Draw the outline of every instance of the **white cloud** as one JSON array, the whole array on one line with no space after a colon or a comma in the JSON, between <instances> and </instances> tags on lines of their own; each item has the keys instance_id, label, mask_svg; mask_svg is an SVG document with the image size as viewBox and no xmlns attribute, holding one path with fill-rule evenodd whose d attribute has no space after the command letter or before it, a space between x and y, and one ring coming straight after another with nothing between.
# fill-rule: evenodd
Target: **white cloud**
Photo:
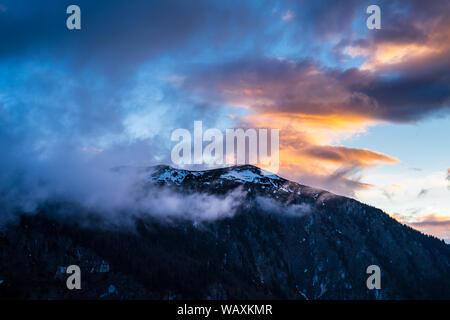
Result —
<instances>
[{"instance_id":1,"label":"white cloud","mask_svg":"<svg viewBox=\"0 0 450 320\"><path fill-rule=\"evenodd\" d=\"M285 14L282 16L282 20L284 21L288 21L292 20L295 16L296 15L292 12L293 11L287 10Z\"/></svg>"}]
</instances>

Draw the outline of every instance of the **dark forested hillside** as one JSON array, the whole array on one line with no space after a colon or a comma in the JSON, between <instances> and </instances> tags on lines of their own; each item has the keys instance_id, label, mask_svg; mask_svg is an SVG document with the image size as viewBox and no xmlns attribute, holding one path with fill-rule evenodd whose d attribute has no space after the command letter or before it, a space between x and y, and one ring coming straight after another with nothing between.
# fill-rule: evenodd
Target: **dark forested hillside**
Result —
<instances>
[{"instance_id":1,"label":"dark forested hillside","mask_svg":"<svg viewBox=\"0 0 450 320\"><path fill-rule=\"evenodd\" d=\"M142 189L153 190L145 195L151 198L155 188L169 188L173 193L188 194L209 194L224 197L238 188L243 196L234 213L213 219L198 220L181 216L168 219L150 214L135 216L132 225L104 225L101 216L73 204L43 204L35 215L23 215L16 221L0 229L0 298L5 299L51 299L74 298L103 299L322 299L450 299L450 246L438 239L423 234L399 223L381 211L348 198L338 196L291 182L251 166L227 168L200 172L193 172L161 166L148 169L148 179L142 182ZM71 264L79 265L82 272L82 290L67 290L65 268ZM369 290L366 286L366 267L377 264L381 270L381 290ZM69 206L73 216L79 214L79 219L69 219L59 212Z\"/></svg>"}]
</instances>

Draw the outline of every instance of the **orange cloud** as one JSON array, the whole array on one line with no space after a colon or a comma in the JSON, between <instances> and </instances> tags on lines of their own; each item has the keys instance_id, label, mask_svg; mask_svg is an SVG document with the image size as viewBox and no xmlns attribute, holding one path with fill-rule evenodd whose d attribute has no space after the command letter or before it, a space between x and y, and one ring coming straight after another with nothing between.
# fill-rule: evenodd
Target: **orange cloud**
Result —
<instances>
[{"instance_id":1,"label":"orange cloud","mask_svg":"<svg viewBox=\"0 0 450 320\"><path fill-rule=\"evenodd\" d=\"M352 57L365 57L366 60L359 69L378 72L383 71L392 71L396 68L401 68L405 66L414 68L432 63L443 59L448 60L448 55L450 51L450 25L447 19L438 19L436 20L410 26L410 30L402 30L406 37L401 39L401 32L397 30L385 30L385 38L381 37L375 37L364 42L363 45L349 45L343 48L342 52ZM394 38L389 37L389 33L395 34ZM408 38L408 32L415 35ZM414 32L410 31L415 28Z\"/></svg>"},{"instance_id":2,"label":"orange cloud","mask_svg":"<svg viewBox=\"0 0 450 320\"><path fill-rule=\"evenodd\" d=\"M422 216L417 220L412 220L406 217L396 214L392 215L395 219L416 229L422 232L427 234L431 234L442 239L444 239L448 242L450 242L450 218L447 216L443 216L437 213L433 213L426 215Z\"/></svg>"},{"instance_id":3,"label":"orange cloud","mask_svg":"<svg viewBox=\"0 0 450 320\"><path fill-rule=\"evenodd\" d=\"M364 132L366 126L374 122L357 115L339 115L333 114L313 115L301 113L272 112L270 113L255 113L239 118L245 127L273 128L280 128L280 174L288 178L298 180L302 183L326 189L339 194L353 196L353 190L371 188L371 185L359 181L360 177L356 175L361 168L373 166L379 163L395 163L399 160L387 155L366 149L349 148L344 146L334 146L330 144L360 132Z\"/></svg>"},{"instance_id":4,"label":"orange cloud","mask_svg":"<svg viewBox=\"0 0 450 320\"><path fill-rule=\"evenodd\" d=\"M442 49L438 47L433 47L422 44L411 43L405 44L387 43L385 44L381 44L372 50L355 47L347 47L344 52L354 57L362 55L363 56L369 56L368 61L362 65L360 69L374 71L378 70L382 67L391 65L404 63L410 60L413 60L425 58L429 58L429 56L441 53Z\"/></svg>"},{"instance_id":5,"label":"orange cloud","mask_svg":"<svg viewBox=\"0 0 450 320\"><path fill-rule=\"evenodd\" d=\"M363 167L370 166L377 162L394 163L398 162L398 160L394 158L381 153L376 152L366 149L362 149L350 148L342 146L310 146L304 151L310 156L327 162L342 164L355 163Z\"/></svg>"}]
</instances>

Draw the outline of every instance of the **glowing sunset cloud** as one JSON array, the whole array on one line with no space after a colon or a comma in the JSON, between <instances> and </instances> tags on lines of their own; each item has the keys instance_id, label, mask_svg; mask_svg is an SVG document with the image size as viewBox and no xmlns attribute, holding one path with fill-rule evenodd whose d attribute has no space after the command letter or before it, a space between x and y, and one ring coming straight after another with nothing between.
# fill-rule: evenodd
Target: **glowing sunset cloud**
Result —
<instances>
[{"instance_id":1,"label":"glowing sunset cloud","mask_svg":"<svg viewBox=\"0 0 450 320\"><path fill-rule=\"evenodd\" d=\"M420 230L425 233L435 235L439 237L448 241L450 240L450 220L448 216L436 213L432 213L421 216L419 219L409 219L402 216L394 214L393 217L403 223Z\"/></svg>"}]
</instances>

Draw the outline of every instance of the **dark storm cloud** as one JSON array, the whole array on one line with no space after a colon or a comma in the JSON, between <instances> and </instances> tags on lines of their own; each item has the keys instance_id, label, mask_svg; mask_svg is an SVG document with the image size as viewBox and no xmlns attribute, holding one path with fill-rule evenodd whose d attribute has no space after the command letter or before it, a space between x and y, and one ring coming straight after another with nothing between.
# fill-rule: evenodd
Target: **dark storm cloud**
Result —
<instances>
[{"instance_id":1,"label":"dark storm cloud","mask_svg":"<svg viewBox=\"0 0 450 320\"><path fill-rule=\"evenodd\" d=\"M411 0L409 1L380 1L380 6L383 12L383 32L378 32L373 34L373 39L377 42L418 42L425 43L432 36L431 32L439 32L441 28L444 28L449 25L447 17L450 7L449 1L434 1L426 2L419 0Z\"/></svg>"},{"instance_id":2,"label":"dark storm cloud","mask_svg":"<svg viewBox=\"0 0 450 320\"><path fill-rule=\"evenodd\" d=\"M447 19L450 8L450 3L447 1L435 1L425 2L420 0L396 1L388 0L382 1L358 1L352 5L347 5L346 1L340 2L336 2L336 6L342 6L341 12L345 10L352 12L354 18L359 18L361 23L355 27L361 32L365 27L365 20L368 16L365 12L365 8L372 4L378 5L381 9L381 29L376 31L364 33L363 37L358 33L347 33L342 38L342 32L337 47L341 47L351 44L360 46L366 48L373 48L374 45L384 43L426 43L434 36L446 29L449 24ZM337 19L341 13L337 10L326 13ZM353 23L353 20L345 20L347 24ZM327 20L321 20L324 25ZM342 30L341 26L338 30Z\"/></svg>"},{"instance_id":3,"label":"dark storm cloud","mask_svg":"<svg viewBox=\"0 0 450 320\"><path fill-rule=\"evenodd\" d=\"M306 39L315 46L320 46L324 40L338 41L337 47L352 44L370 47L375 43L390 42L399 43L418 42L425 43L429 38L431 32L438 32L442 26L448 25L447 18L450 6L449 1L434 1L426 2L419 0L355 0L337 1L327 0L305 1L287 0L279 3L281 13L289 11L296 17L290 21L289 27L292 32L292 40ZM381 9L382 30L366 33L366 20L368 16L365 9L371 5L378 5ZM363 38L359 37L361 33L365 34Z\"/></svg>"},{"instance_id":4,"label":"dark storm cloud","mask_svg":"<svg viewBox=\"0 0 450 320\"><path fill-rule=\"evenodd\" d=\"M432 70L417 74L400 74L391 78L356 69L343 71L323 67L318 63L310 60L294 61L264 58L245 58L233 62L205 67L186 81L189 90L198 90L205 93L209 99L248 101L255 112L301 113L321 115L332 114L354 115L367 118L397 122L415 121L434 113L447 110L450 105L450 64L442 65L440 71Z\"/></svg>"},{"instance_id":5,"label":"dark storm cloud","mask_svg":"<svg viewBox=\"0 0 450 320\"><path fill-rule=\"evenodd\" d=\"M361 94L365 97L369 97L375 104L368 112L368 116L373 116L374 118L396 122L401 122L416 121L433 114L447 111L450 106L450 63L444 63L439 66L440 70L433 68L421 72L399 73L391 78L383 76L371 75L367 75L364 71L354 70L348 71L341 74L337 74L337 79L342 79L347 86L348 91ZM364 107L364 101L358 101L359 95L353 95L356 99L350 104L356 107L360 106Z\"/></svg>"},{"instance_id":6,"label":"dark storm cloud","mask_svg":"<svg viewBox=\"0 0 450 320\"><path fill-rule=\"evenodd\" d=\"M231 5L223 6L218 2L202 0L196 1L153 1L135 0L126 4L120 0L104 1L52 1L48 0L40 1L38 6L34 1L8 1L2 0L3 7L7 9L2 13L0 21L0 36L2 43L0 50L0 58L23 56L30 57L51 57L74 62L79 66L102 67L108 68L111 72L124 69L132 69L148 59L163 55L176 55L181 59L190 55L199 53L208 47L220 47L224 43L243 40L239 34L246 35L261 22L259 16L252 11L249 4L235 2ZM72 4L80 5L83 29L70 32L66 27L66 8Z\"/></svg>"}]
</instances>

